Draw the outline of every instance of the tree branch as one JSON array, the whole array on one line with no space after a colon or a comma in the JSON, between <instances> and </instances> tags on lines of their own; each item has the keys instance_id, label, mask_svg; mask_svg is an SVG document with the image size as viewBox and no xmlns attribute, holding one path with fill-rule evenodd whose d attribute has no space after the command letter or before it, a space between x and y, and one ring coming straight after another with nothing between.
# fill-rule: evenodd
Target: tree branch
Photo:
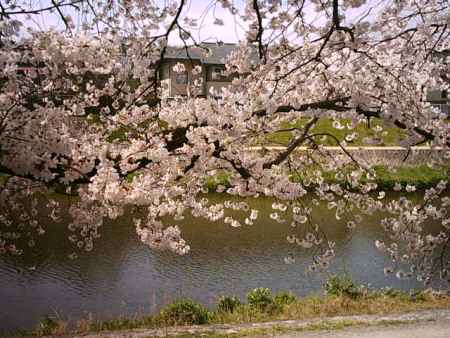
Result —
<instances>
[{"instance_id":1,"label":"tree branch","mask_svg":"<svg viewBox=\"0 0 450 338\"><path fill-rule=\"evenodd\" d=\"M307 135L309 131L319 119L318 117L313 117L305 126L303 130L303 133L297 138L291 141L287 148L283 152L279 153L277 157L273 160L264 164L263 167L265 169L270 169L273 165L277 165L281 163L299 146L307 139Z\"/></svg>"},{"instance_id":2,"label":"tree branch","mask_svg":"<svg viewBox=\"0 0 450 338\"><path fill-rule=\"evenodd\" d=\"M253 0L253 8L255 11L258 23L258 32L256 37L254 41L258 42L259 58L264 61L263 62L264 64L267 63L265 48L264 48L262 39L264 30L263 25L262 18L259 7L258 2L258 0Z\"/></svg>"}]
</instances>

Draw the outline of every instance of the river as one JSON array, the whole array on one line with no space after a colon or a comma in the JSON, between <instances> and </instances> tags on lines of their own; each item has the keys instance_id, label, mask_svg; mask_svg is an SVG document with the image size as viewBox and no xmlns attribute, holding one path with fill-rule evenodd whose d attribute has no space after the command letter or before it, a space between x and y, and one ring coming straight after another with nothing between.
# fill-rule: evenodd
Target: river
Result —
<instances>
[{"instance_id":1,"label":"river","mask_svg":"<svg viewBox=\"0 0 450 338\"><path fill-rule=\"evenodd\" d=\"M34 328L45 315L54 315L66 320L75 321L81 318L109 319L119 316L154 313L176 298L189 297L211 307L220 295L237 295L244 299L246 293L254 287L267 287L275 290L290 290L300 295L321 291L326 274L308 274L304 271L311 261L311 252L288 245L286 235L290 233L290 222L279 224L269 218L272 203L270 199L259 198L251 201L252 206L258 206L262 211L255 225L233 228L222 223L211 223L201 219L187 217L180 223L184 236L191 246L191 252L185 256L177 256L169 252L152 250L138 241L129 215L107 222L102 228L102 237L95 242L93 251L81 254L78 259L71 260L66 257L73 249L67 238L67 227L63 224L49 225L47 233L31 253L20 257L0 257L0 331L7 331L19 328ZM383 268L389 261L387 257L377 251L373 240L386 238L379 224L380 214L369 217L351 233L347 230L343 221L336 221L332 212L323 206L316 209L313 218L325 230L329 240L335 241L337 257L330 268L331 272L346 271L357 281L370 284L374 288L389 286L403 289L420 288L421 284L413 280L400 282L394 276L384 277ZM285 264L282 259L292 252L296 259L295 264ZM433 287L446 287L438 282Z\"/></svg>"}]
</instances>

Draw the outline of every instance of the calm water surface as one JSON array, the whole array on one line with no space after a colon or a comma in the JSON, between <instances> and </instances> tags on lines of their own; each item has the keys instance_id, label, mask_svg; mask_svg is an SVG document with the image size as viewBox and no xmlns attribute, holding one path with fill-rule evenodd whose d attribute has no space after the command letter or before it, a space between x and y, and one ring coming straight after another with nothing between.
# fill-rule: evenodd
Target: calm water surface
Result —
<instances>
[{"instance_id":1,"label":"calm water surface","mask_svg":"<svg viewBox=\"0 0 450 338\"><path fill-rule=\"evenodd\" d=\"M286 235L290 233L289 224L278 224L268 217L272 202L268 199L251 200L251 205L264 209L255 225L232 228L226 225L188 217L180 224L185 238L191 243L191 254L182 257L166 252L153 251L138 241L129 215L105 224L102 228L102 237L96 241L93 252L82 254L77 260L70 260L66 257L73 249L67 238L67 228L64 224L51 226L35 251L28 256L13 258L0 257L0 331L21 328L33 328L46 314L55 315L74 321L91 315L97 319L105 319L121 316L155 312L175 298L190 297L212 307L219 295L234 294L243 297L250 289L263 286L275 290L290 290L300 295L320 290L326 276L322 274L307 275L304 270L311 261L310 252L294 248L286 242ZM391 286L405 289L421 287L419 283L412 281L399 281L392 277L386 278L383 274L383 267L390 261L375 249L373 241L385 238L379 225L380 215L368 218L351 235L345 228L345 224L335 220L333 213L322 207L315 212L314 218L325 230L329 239L336 242L337 257L330 271L348 271L354 279L376 287ZM297 262L292 265L283 264L283 258L290 253L294 253ZM436 283L435 287L445 287Z\"/></svg>"}]
</instances>

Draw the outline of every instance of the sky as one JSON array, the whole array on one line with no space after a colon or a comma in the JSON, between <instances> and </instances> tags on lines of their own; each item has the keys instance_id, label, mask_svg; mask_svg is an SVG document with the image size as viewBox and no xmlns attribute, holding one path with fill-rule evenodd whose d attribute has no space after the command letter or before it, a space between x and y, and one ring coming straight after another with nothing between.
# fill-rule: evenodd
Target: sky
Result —
<instances>
[{"instance_id":1,"label":"sky","mask_svg":"<svg viewBox=\"0 0 450 338\"><path fill-rule=\"evenodd\" d=\"M198 23L198 29L191 30L196 41L207 41L211 42L220 41L224 42L235 43L245 38L245 32L247 25L240 17L231 14L229 10L223 8L219 5L215 5L215 0L187 0L187 4L182 16L188 16L191 18L196 18ZM62 21L56 13L52 14L32 15L33 24L45 30L51 28L64 28ZM358 18L361 14L366 12L369 7L380 5L388 0L367 0L367 2L362 8L347 10L347 18ZM305 6L305 12L308 20L323 20L314 11L310 3L309 6ZM174 45L181 45L182 41L177 34L172 33L170 37L169 44ZM51 0L32 0L33 5L41 7L45 7L51 4ZM244 0L231 0L234 6L243 12L244 6ZM221 19L224 23L222 26L213 24L216 18ZM81 18L78 14L73 16L77 24L81 24ZM168 0L155 0L163 5ZM70 11L66 13L74 14L76 13Z\"/></svg>"},{"instance_id":2,"label":"sky","mask_svg":"<svg viewBox=\"0 0 450 338\"><path fill-rule=\"evenodd\" d=\"M235 43L242 39L244 35L246 24L237 17L232 15L229 11L224 9L219 5L214 6L215 0L187 0L186 8L183 12L182 16L187 16L198 19L199 29L192 30L194 38L199 41L219 41ZM64 29L64 25L58 14L46 12L46 14L32 15L28 18L21 16L19 18L26 26L37 27L41 30L47 30L53 28L60 29ZM32 3L35 8L44 8L51 5L51 0L33 0ZM66 8L62 11L72 16L79 27L82 21L80 16L73 10ZM177 35L179 34L171 33L170 44L182 44L181 40ZM213 25L215 18L219 18L224 22L223 26ZM236 5L239 9L243 9L243 0L235 0ZM162 5L166 0L156 0Z\"/></svg>"},{"instance_id":3,"label":"sky","mask_svg":"<svg viewBox=\"0 0 450 338\"><path fill-rule=\"evenodd\" d=\"M215 0L188 0L187 10L184 14L187 12L190 17L199 18L199 29L194 36L198 41L214 41L218 40L226 42L236 43L244 38L247 25L243 20L238 17L231 14L229 10L223 9L220 5L214 6ZM367 0L366 4L358 8L346 10L347 20L356 20L366 13L370 7L378 8L382 4L387 2L387 0ZM325 21L323 17L315 12L312 4L308 2L304 7L304 11L307 19L311 21L318 20ZM244 6L244 0L233 0L233 5L243 12ZM173 44L180 44L183 42L175 36L169 41ZM224 22L223 26L214 25L215 18L220 18ZM370 14L374 14L377 10L371 10L367 19L370 20L371 16ZM283 4L288 1L283 0Z\"/></svg>"}]
</instances>

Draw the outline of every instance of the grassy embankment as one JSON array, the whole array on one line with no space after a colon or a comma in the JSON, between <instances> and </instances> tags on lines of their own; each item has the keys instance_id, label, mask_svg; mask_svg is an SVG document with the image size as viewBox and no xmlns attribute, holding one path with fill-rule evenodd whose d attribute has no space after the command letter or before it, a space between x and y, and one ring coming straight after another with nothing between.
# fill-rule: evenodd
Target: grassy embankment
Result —
<instances>
[{"instance_id":1,"label":"grassy embankment","mask_svg":"<svg viewBox=\"0 0 450 338\"><path fill-rule=\"evenodd\" d=\"M431 168L424 164L414 165L404 165L391 170L382 165L372 166L377 176L375 181L378 185L379 189L387 190L391 190L396 182L401 183L404 187L408 184L415 185L417 189L422 190L435 186L440 180L448 180L450 169L450 162L447 165L440 168ZM315 126L311 129L311 133L327 133L336 137L340 142L344 141L346 135L352 132L356 132L358 137L350 142L346 142L348 146L361 146L365 145L363 141L366 138L374 138L378 140L377 146L398 146L402 140L407 137L407 133L396 127L387 127L382 125L382 121L378 119L371 119L371 128L368 128L366 124L360 122L353 130L343 129L334 129L331 119L320 119ZM275 144L280 145L287 145L292 137L292 133L287 131L268 134L262 144L267 145ZM229 186L227 173L222 173L214 177L206 177L205 184L209 190L215 190L218 184ZM281 125L281 129L286 129L294 127L302 128L307 122L309 118L303 118L294 123ZM335 146L337 145L334 139L329 137L325 138L318 137L314 140L319 144L327 146ZM324 178L329 183L341 183L335 177L335 172L324 172ZM300 175L293 175L292 180L300 182L305 178ZM351 121L346 120L339 120L344 126ZM377 132L373 129L377 126L381 126L382 130ZM310 168L311 171L316 168Z\"/></svg>"},{"instance_id":2,"label":"grassy embankment","mask_svg":"<svg viewBox=\"0 0 450 338\"><path fill-rule=\"evenodd\" d=\"M257 288L248 293L246 302L241 301L237 296L224 296L219 298L214 310L208 310L200 304L188 299L181 299L167 306L159 313L155 315L130 318L120 318L107 321L79 320L71 330L66 321L49 317L42 321L35 331L21 334L34 335L59 335L71 333L79 333L124 330L140 328L163 328L179 325L230 324L264 322L279 320L303 320L336 316L367 314L376 314L380 315L409 312L430 309L450 309L450 299L448 295L424 291L412 291L408 294L394 289L371 290L366 286L356 283L344 276L331 276L324 286L324 294L311 295L300 298L289 292L280 292L274 295L267 288ZM360 324L356 322L344 320L330 323L325 320L319 324L312 324L304 328L309 330L320 329L337 329Z\"/></svg>"},{"instance_id":3,"label":"grassy embankment","mask_svg":"<svg viewBox=\"0 0 450 338\"><path fill-rule=\"evenodd\" d=\"M354 129L350 130L346 128L342 129L338 129L334 128L330 119L322 118L311 129L310 134L330 134L336 137L340 142L344 141L346 135L356 132L357 136L353 141L347 141L347 145L352 146L356 146L371 145L364 143L365 138L377 139L377 146L398 146L402 140L407 137L407 133L403 130L396 127L385 127L380 119L371 119L370 127L365 123L358 123ZM288 131L283 131L281 132L271 133L266 138L266 142L274 144L287 145L292 137L292 133ZM290 124L285 123L281 125L280 129L287 129L295 127L299 128L303 128L309 119L307 118L302 118L295 122ZM324 138L318 137L314 140L319 144L327 146L335 146L337 145L334 139L330 137ZM350 123L350 120L342 119L340 122L343 127ZM381 127L381 131L376 131L375 127Z\"/></svg>"}]
</instances>

